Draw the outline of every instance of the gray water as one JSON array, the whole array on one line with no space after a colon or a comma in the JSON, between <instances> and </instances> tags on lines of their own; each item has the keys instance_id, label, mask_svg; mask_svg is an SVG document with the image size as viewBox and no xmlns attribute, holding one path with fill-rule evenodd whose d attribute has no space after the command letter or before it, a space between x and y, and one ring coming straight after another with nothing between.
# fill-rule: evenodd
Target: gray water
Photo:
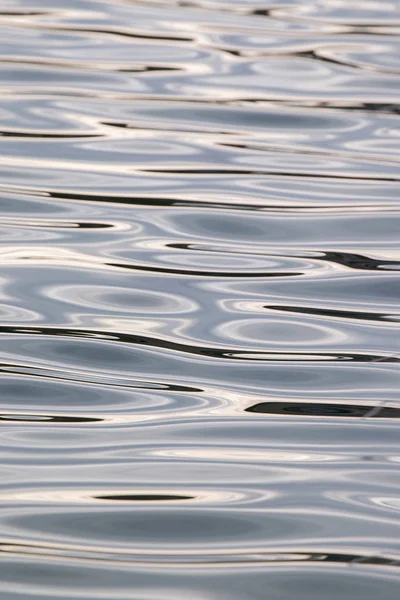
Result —
<instances>
[{"instance_id":1,"label":"gray water","mask_svg":"<svg viewBox=\"0 0 400 600\"><path fill-rule=\"evenodd\" d=\"M198 0L183 2L171 0L2 0L0 4L0 343L1 358L0 465L0 600L397 600L400 596L400 409L399 394L400 248L400 1Z\"/></svg>"}]
</instances>

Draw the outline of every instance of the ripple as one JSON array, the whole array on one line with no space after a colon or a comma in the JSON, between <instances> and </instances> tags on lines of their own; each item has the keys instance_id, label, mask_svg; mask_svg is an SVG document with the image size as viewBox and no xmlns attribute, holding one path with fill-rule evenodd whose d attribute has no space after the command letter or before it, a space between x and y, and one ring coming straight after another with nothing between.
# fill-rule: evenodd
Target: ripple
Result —
<instances>
[{"instance_id":1,"label":"ripple","mask_svg":"<svg viewBox=\"0 0 400 600\"><path fill-rule=\"evenodd\" d=\"M400 505L398 496L399 282L399 24L397 2L321 0L317 2L242 0L70 0L47 0L32 7L27 0L6 1L0 12L0 210L1 218L0 332L1 386L0 427L0 577L7 600L160 600L188 597L198 600L317 600L398 598L400 560L395 525Z\"/></svg>"},{"instance_id":2,"label":"ripple","mask_svg":"<svg viewBox=\"0 0 400 600\"><path fill-rule=\"evenodd\" d=\"M22 516L9 520L11 528L22 528L39 532L46 537L55 535L66 541L81 540L83 535L101 543L107 540L109 545L127 546L134 540L135 545L146 547L158 546L193 547L193 542L199 547L212 543L213 540L218 539L219 544L225 545L231 543L250 542L254 537L260 540L261 534L259 526L253 519L225 514L216 515L199 512L179 514L176 510L164 514L161 509L156 512L137 511L133 513L120 507L119 511L104 510L100 513L75 512L72 519L67 513L54 512L47 514L36 512L32 523L32 514L28 519ZM287 536L292 532L306 531L306 524L290 523L283 519L266 518L263 525L264 535L267 531L269 537Z\"/></svg>"},{"instance_id":3,"label":"ripple","mask_svg":"<svg viewBox=\"0 0 400 600\"><path fill-rule=\"evenodd\" d=\"M61 300L81 307L90 308L100 311L129 313L160 314L176 313L180 314L192 312L197 308L195 302L191 301L184 297L164 292L127 288L92 286L64 286L45 290L45 295L57 300Z\"/></svg>"},{"instance_id":4,"label":"ripple","mask_svg":"<svg viewBox=\"0 0 400 600\"><path fill-rule=\"evenodd\" d=\"M232 340L266 344L270 347L273 346L289 346L306 345L309 347L330 344L334 342L342 342L346 339L346 335L335 329L315 324L315 325L300 323L295 320L288 320L270 319L265 318L260 320L252 319L230 321L219 326L216 332L221 336Z\"/></svg>"}]
</instances>

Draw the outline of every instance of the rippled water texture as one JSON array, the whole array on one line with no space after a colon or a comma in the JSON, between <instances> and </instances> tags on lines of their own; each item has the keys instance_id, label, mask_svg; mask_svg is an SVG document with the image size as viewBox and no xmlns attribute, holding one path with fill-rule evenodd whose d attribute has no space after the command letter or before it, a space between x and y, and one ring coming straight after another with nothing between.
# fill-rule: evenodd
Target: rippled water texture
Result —
<instances>
[{"instance_id":1,"label":"rippled water texture","mask_svg":"<svg viewBox=\"0 0 400 600\"><path fill-rule=\"evenodd\" d=\"M1 344L0 473L0 598L10 600L394 600L400 598L400 409L399 392L400 248L400 0L287 0L2 0L0 4L0 340Z\"/></svg>"}]
</instances>

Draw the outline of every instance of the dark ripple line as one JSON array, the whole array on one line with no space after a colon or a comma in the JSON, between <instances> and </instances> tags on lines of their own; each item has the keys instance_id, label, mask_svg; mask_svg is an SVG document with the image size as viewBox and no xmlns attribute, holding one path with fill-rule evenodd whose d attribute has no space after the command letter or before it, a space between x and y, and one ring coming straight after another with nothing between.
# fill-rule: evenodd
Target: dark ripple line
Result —
<instances>
[{"instance_id":1,"label":"dark ripple line","mask_svg":"<svg viewBox=\"0 0 400 600\"><path fill-rule=\"evenodd\" d=\"M200 133L199 129L187 129L189 128L180 129L177 127L170 129L166 127L141 126L137 126L133 125L128 122L105 121L101 121L100 125L116 128L122 128L137 131L156 131L164 133L192 133L197 135L201 134L202 136L207 135L236 135L236 132L226 131L220 131L212 130L206 131L203 129Z\"/></svg>"},{"instance_id":2,"label":"dark ripple line","mask_svg":"<svg viewBox=\"0 0 400 600\"><path fill-rule=\"evenodd\" d=\"M273 103L277 102L289 106L304 108L326 109L338 111L356 111L388 114L399 115L400 113L400 105L396 103L372 102L358 102L351 99L344 101L307 101L282 99L280 100L270 101Z\"/></svg>"},{"instance_id":3,"label":"dark ripple line","mask_svg":"<svg viewBox=\"0 0 400 600\"><path fill-rule=\"evenodd\" d=\"M380 73L392 75L400 75L400 69L388 67L384 67L380 65L368 64L326 56L315 49L298 51L268 51L240 50L222 47L214 48L233 56L246 59L265 58L273 59L280 58L290 58L294 59L298 58L323 62L337 66L344 67L360 71L371 71L376 73Z\"/></svg>"},{"instance_id":4,"label":"dark ripple line","mask_svg":"<svg viewBox=\"0 0 400 600\"><path fill-rule=\"evenodd\" d=\"M285 205L221 202L174 198L155 196L136 196L106 195L98 193L81 193L52 191L41 189L0 186L0 193L9 193L58 199L87 202L97 202L145 206L150 208L162 206L188 208L204 208L218 210L231 210L258 212L278 212L282 213L293 212L310 212L317 213L321 210L325 214L328 208L338 213L338 208L360 210L358 209L385 210L394 209L393 205L384 206L374 205L347 204L343 206L321 204L317 205Z\"/></svg>"},{"instance_id":5,"label":"dark ripple line","mask_svg":"<svg viewBox=\"0 0 400 600\"><path fill-rule=\"evenodd\" d=\"M84 423L94 423L103 421L104 419L96 417L84 417L60 415L55 416L53 415L39 415L19 413L14 414L8 413L6 414L0 414L0 421L24 422L47 423L77 423L75 424Z\"/></svg>"},{"instance_id":6,"label":"dark ripple line","mask_svg":"<svg viewBox=\"0 0 400 600\"><path fill-rule=\"evenodd\" d=\"M110 378L104 379L100 376L92 376L82 377L82 373L71 372L70 377L66 375L67 371L65 369L47 369L39 366L8 363L4 362L0 364L0 372L7 374L17 374L46 379L50 379L58 381L67 381L77 383L92 384L125 389L143 389L155 391L165 391L189 393L203 393L204 389L197 387L178 384L143 380L129 380L129 383L118 383L118 380L110 382ZM123 377L118 379L125 379Z\"/></svg>"},{"instance_id":7,"label":"dark ripple line","mask_svg":"<svg viewBox=\"0 0 400 600\"><path fill-rule=\"evenodd\" d=\"M236 143L216 142L216 146L246 150L257 153L269 153L290 154L288 155L298 154L320 158L337 158L360 162L376 162L388 165L399 165L400 161L391 156L381 156L365 154L354 152L329 151L317 149L307 149L303 147L277 145L269 146L264 144L260 146L242 143Z\"/></svg>"},{"instance_id":8,"label":"dark ripple line","mask_svg":"<svg viewBox=\"0 0 400 600\"><path fill-rule=\"evenodd\" d=\"M51 327L30 327L0 326L0 335L26 335L76 338L92 340L100 340L108 342L118 342L126 344L137 345L176 351L176 352L213 358L218 358L234 360L250 360L259 362L280 361L279 357L285 356L294 362L297 358L305 362L314 362L330 360L335 361L369 362L386 362L395 363L400 362L400 358L393 355L379 355L358 353L308 352L301 352L271 351L266 349L254 350L223 348L215 348L186 344L154 337L109 331L61 328Z\"/></svg>"},{"instance_id":9,"label":"dark ripple line","mask_svg":"<svg viewBox=\"0 0 400 600\"><path fill-rule=\"evenodd\" d=\"M344 100L315 100L311 99L303 100L301 98L293 99L289 99L286 97L245 97L226 99L216 98L192 98L185 96L166 96L159 94L156 96L150 96L146 95L129 97L134 101L143 101L169 103L178 103L224 106L243 107L247 105L254 106L260 105L283 106L302 108L324 109L346 111L357 111L400 115L400 104L392 102L383 102L357 101L351 98ZM195 133L200 133L197 129ZM120 98L124 100L125 96Z\"/></svg>"},{"instance_id":10,"label":"dark ripple line","mask_svg":"<svg viewBox=\"0 0 400 600\"><path fill-rule=\"evenodd\" d=\"M297 565L320 564L330 563L357 566L400 567L400 560L382 555L369 555L354 553L317 552L306 549L295 550L289 549L285 551L278 549L268 552L263 551L259 552L220 554L192 555L188 552L184 555L170 555L159 557L153 555L139 554L100 550L90 550L86 548L61 545L23 543L4 540L0 542L0 553L7 555L19 555L43 558L43 559L60 558L94 562L139 564L143 563L156 565L163 564L180 567L201 565L214 566L232 565L271 564L288 563Z\"/></svg>"},{"instance_id":11,"label":"dark ripple line","mask_svg":"<svg viewBox=\"0 0 400 600\"><path fill-rule=\"evenodd\" d=\"M118 72L137 73L163 71L184 71L182 67L158 65L139 65L130 67L122 68L115 67L112 62L97 64L89 61L85 62L58 61L48 59L46 60L14 58L9 58L5 59L0 59L0 64L10 64L39 66L46 68L58 68L78 70L98 70L108 72ZM125 63L129 61L121 61Z\"/></svg>"},{"instance_id":12,"label":"dark ripple line","mask_svg":"<svg viewBox=\"0 0 400 600\"><path fill-rule=\"evenodd\" d=\"M400 70L399 69L384 67L380 66L354 62L347 60L329 57L319 53L318 50L310 50L306 51L303 51L285 54L287 56L299 57L324 62L357 70L364 71L371 71L381 73L393 74L397 75L400 74Z\"/></svg>"},{"instance_id":13,"label":"dark ripple line","mask_svg":"<svg viewBox=\"0 0 400 600\"><path fill-rule=\"evenodd\" d=\"M186 70L181 67L176 67L160 65L146 65L142 67L136 67L124 68L114 69L115 71L125 73L123 72L130 73L153 72L159 72L157 71L164 72L162 71L171 72L171 71L178 72L182 72Z\"/></svg>"},{"instance_id":14,"label":"dark ripple line","mask_svg":"<svg viewBox=\"0 0 400 600\"><path fill-rule=\"evenodd\" d=\"M60 32L87 34L97 34L131 38L131 39L150 40L154 42L161 41L165 41L191 43L195 41L193 38L181 36L167 35L161 34L141 33L110 28L82 27L69 27L46 24L38 24L24 23L24 26L30 29Z\"/></svg>"},{"instance_id":15,"label":"dark ripple line","mask_svg":"<svg viewBox=\"0 0 400 600\"><path fill-rule=\"evenodd\" d=\"M157 35L148 33L135 33L124 31L117 29L79 28L68 28L52 27L52 29L59 31L76 32L80 33L114 35L122 37L126 37L134 39L158 41L167 41L178 42L193 43L195 40L189 37L177 36L158 34Z\"/></svg>"},{"instance_id":16,"label":"dark ripple line","mask_svg":"<svg viewBox=\"0 0 400 600\"><path fill-rule=\"evenodd\" d=\"M3 221L3 227L31 228L46 229L46 228L53 229L103 229L112 229L116 226L110 223L88 222L59 221L52 221L50 222L43 220L39 222L24 220L19 221L17 220L11 220Z\"/></svg>"},{"instance_id":17,"label":"dark ripple line","mask_svg":"<svg viewBox=\"0 0 400 600\"><path fill-rule=\"evenodd\" d=\"M346 252L322 251L313 249L311 252L316 254L310 257L310 253L304 254L297 252L295 258L320 261L339 264L352 269L377 271L381 270L385 270L385 274L395 271L400 270L400 260L381 260L375 259L359 254ZM250 252L243 252L210 247L203 247L199 244L189 243L174 243L166 243L166 247L178 249L190 250L202 252L206 252L230 254L238 254L244 256L253 256L274 257L279 256L287 258L293 258L293 256L283 254L279 254ZM392 267L396 266L398 269L391 268L390 271L383 269L388 266ZM318 257L317 253L323 255Z\"/></svg>"},{"instance_id":18,"label":"dark ripple line","mask_svg":"<svg viewBox=\"0 0 400 600\"><path fill-rule=\"evenodd\" d=\"M289 312L314 315L319 316L324 316L345 319L365 320L378 321L388 323L388 321L400 321L400 314L390 313L380 313L357 311L340 310L331 308L326 309L310 307L278 305L265 305L264 308L271 310L282 312Z\"/></svg>"},{"instance_id":19,"label":"dark ripple line","mask_svg":"<svg viewBox=\"0 0 400 600\"><path fill-rule=\"evenodd\" d=\"M287 277L303 275L305 273L299 272L246 272L224 271L211 271L187 269L180 269L155 266L130 264L126 263L103 263L107 266L131 270L160 273L174 275L181 275L206 277L231 278L247 278L251 279L256 278L266 278Z\"/></svg>"},{"instance_id":20,"label":"dark ripple line","mask_svg":"<svg viewBox=\"0 0 400 600\"><path fill-rule=\"evenodd\" d=\"M400 408L384 406L355 405L347 404L314 403L300 402L261 402L246 408L245 412L260 414L275 414L291 416L308 416L324 417L366 418L383 418L400 419Z\"/></svg>"},{"instance_id":21,"label":"dark ripple line","mask_svg":"<svg viewBox=\"0 0 400 600\"><path fill-rule=\"evenodd\" d=\"M314 257L318 260L323 260L343 265L352 269L369 270L379 270L386 266L397 266L400 271L400 261L390 260L383 260L373 259L359 254L353 253L339 252L329 251L324 253L324 257ZM390 271L394 271L396 269L390 269Z\"/></svg>"},{"instance_id":22,"label":"dark ripple line","mask_svg":"<svg viewBox=\"0 0 400 600\"><path fill-rule=\"evenodd\" d=\"M50 15L53 13L50 11L36 11L20 10L18 11L0 11L0 16L10 16L15 17L22 16L20 17L33 16L43 16Z\"/></svg>"},{"instance_id":23,"label":"dark ripple line","mask_svg":"<svg viewBox=\"0 0 400 600\"><path fill-rule=\"evenodd\" d=\"M285 97L258 96L248 97L237 97L228 99L212 98L194 98L177 94L173 96L160 94L140 94L109 92L102 93L99 89L94 92L87 90L77 90L69 89L65 91L56 88L50 91L41 89L40 92L22 89L15 91L3 90L3 96L33 96L43 98L66 97L88 100L92 99L99 100L129 102L145 102L179 103L238 107L263 105L284 106L302 108L328 109L330 110L370 112L396 115L400 115L400 104L390 101L384 102L357 101L350 98L345 100L341 99L337 100L289 99Z\"/></svg>"},{"instance_id":24,"label":"dark ripple line","mask_svg":"<svg viewBox=\"0 0 400 600\"><path fill-rule=\"evenodd\" d=\"M136 170L139 172L174 175L174 174L185 175L242 175L271 176L288 177L292 178L296 177L303 178L322 179L350 181L366 181L389 182L400 182L400 177L378 176L346 175L339 175L319 173L309 173L289 171L260 170L244 169L208 169L204 168L194 169L154 169L144 168Z\"/></svg>"},{"instance_id":25,"label":"dark ripple line","mask_svg":"<svg viewBox=\"0 0 400 600\"><path fill-rule=\"evenodd\" d=\"M174 275L181 275L199 277L205 277L237 279L237 278L246 279L275 278L305 275L301 272L246 272L224 271L212 271L185 269L178 269L155 266L124 263L98 262L94 263L90 261L85 263L79 258L78 263L82 267L91 268L95 265L98 267L103 266L132 271L136 271ZM12 260L12 264L35 262L38 258L37 256L26 255ZM61 262L67 265L72 262L76 264L77 260L69 260L67 259ZM47 265L51 264L50 257L46 257ZM6 260L0 264L9 264ZM43 259L39 255L39 260Z\"/></svg>"},{"instance_id":26,"label":"dark ripple line","mask_svg":"<svg viewBox=\"0 0 400 600\"><path fill-rule=\"evenodd\" d=\"M20 130L21 131L2 130L0 133L0 137L7 137L30 138L46 138L55 139L92 138L99 138L106 137L102 134L84 133L63 133L31 132Z\"/></svg>"},{"instance_id":27,"label":"dark ripple line","mask_svg":"<svg viewBox=\"0 0 400 600\"><path fill-rule=\"evenodd\" d=\"M246 50L242 51L234 49L219 47L218 49L231 55L246 59L251 58L268 58L272 59L281 58L301 58L310 59L318 62L322 62L361 71L369 71L386 74L399 75L400 69L371 64L359 63L355 61L347 60L326 56L317 49L304 50L298 51L285 51L279 52Z\"/></svg>"},{"instance_id":28,"label":"dark ripple line","mask_svg":"<svg viewBox=\"0 0 400 600\"><path fill-rule=\"evenodd\" d=\"M110 495L104 495L94 496L95 499L104 500L118 501L129 502L149 502L170 501L189 500L195 498L194 496L185 495L157 494L114 494Z\"/></svg>"}]
</instances>

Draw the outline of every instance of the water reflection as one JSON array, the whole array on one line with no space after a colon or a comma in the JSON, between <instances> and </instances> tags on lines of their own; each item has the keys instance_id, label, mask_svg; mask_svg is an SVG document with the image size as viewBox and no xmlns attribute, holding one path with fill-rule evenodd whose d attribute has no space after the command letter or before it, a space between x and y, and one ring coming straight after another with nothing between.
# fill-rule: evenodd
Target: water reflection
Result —
<instances>
[{"instance_id":1,"label":"water reflection","mask_svg":"<svg viewBox=\"0 0 400 600\"><path fill-rule=\"evenodd\" d=\"M7 600L90 600L164 600L168 598L278 600L397 599L399 586L396 517L398 513L399 321L399 192L398 95L400 70L398 2L322 0L313 3L296 0L187 0L36 0L5 0L0 11L0 212L1 216L0 337L1 402L0 577Z\"/></svg>"}]
</instances>

